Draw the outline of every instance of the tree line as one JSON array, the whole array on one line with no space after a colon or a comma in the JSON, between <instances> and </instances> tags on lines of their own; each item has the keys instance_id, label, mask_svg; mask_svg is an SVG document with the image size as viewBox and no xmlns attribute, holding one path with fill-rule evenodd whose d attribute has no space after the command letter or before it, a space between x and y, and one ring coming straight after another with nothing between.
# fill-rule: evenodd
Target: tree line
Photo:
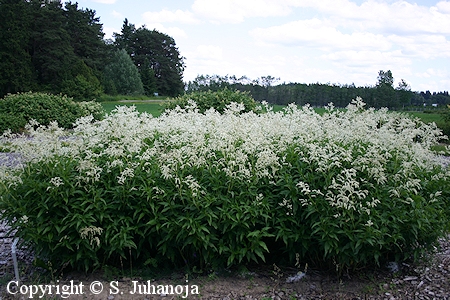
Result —
<instances>
[{"instance_id":1,"label":"tree line","mask_svg":"<svg viewBox=\"0 0 450 300\"><path fill-rule=\"evenodd\" d=\"M280 79L270 76L265 76L252 80L246 77L207 75L200 75L192 81L183 83L184 59L180 54L174 39L166 34L143 27L137 28L125 18L120 33L114 33L114 40L105 40L102 25L94 10L79 8L77 3L67 2L63 4L58 0L0 0L0 90L0 97L19 92L33 91L65 94L77 100L91 100L97 98L103 93L112 95L119 94L127 95L136 94L174 96L195 91L216 91L225 87L242 91L248 91L255 100L278 104L296 103L300 105L308 103L315 106L322 106L332 102L338 107L344 107L357 96L361 96L369 106L396 109L413 106L418 107L450 104L449 92L413 92L408 84L402 79L396 88L391 71L379 71L376 85L357 87L353 84L345 85L314 83L279 83Z\"/></svg>"},{"instance_id":2,"label":"tree line","mask_svg":"<svg viewBox=\"0 0 450 300\"><path fill-rule=\"evenodd\" d=\"M362 86L358 87L353 84L343 84L345 85L314 83L310 84L300 83L278 83L280 79L272 76L265 76L252 80L245 76L239 77L234 76L204 75L197 76L193 81L189 81L186 85L186 92L203 91L210 90L214 91L226 88L236 89L240 91L248 91L256 101L267 101L268 103L284 105L291 103L295 103L299 105L309 104L313 106L324 106L331 102L337 107L344 107L348 105L350 101L358 96L362 97L368 106L378 108L383 107L387 107L391 109L398 109L414 107L418 108L431 107L435 104L442 106L450 104L450 97L447 91L430 93L429 91L423 92L414 92L406 81L402 79L399 83L397 87L394 87L394 79L391 70L384 71L380 70L377 77L377 83L372 86Z\"/></svg>"},{"instance_id":3,"label":"tree line","mask_svg":"<svg viewBox=\"0 0 450 300\"><path fill-rule=\"evenodd\" d=\"M162 95L175 96L183 92L184 86L182 79L184 63L173 38L155 30L149 30L144 27L137 28L126 19L120 33L115 33L115 41L104 40L103 26L93 10L79 8L77 3L67 2L63 4L58 0L0 0L0 14L2 21L0 25L0 98L9 93L29 91L38 91L67 94L77 100L91 100L105 92L109 94L149 94L158 93Z\"/></svg>"}]
</instances>

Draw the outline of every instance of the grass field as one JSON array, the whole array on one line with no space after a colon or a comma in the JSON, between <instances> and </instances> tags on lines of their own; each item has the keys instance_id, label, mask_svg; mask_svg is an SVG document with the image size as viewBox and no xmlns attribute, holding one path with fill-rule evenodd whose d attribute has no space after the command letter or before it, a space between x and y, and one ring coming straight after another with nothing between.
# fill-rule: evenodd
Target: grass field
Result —
<instances>
[{"instance_id":1,"label":"grass field","mask_svg":"<svg viewBox=\"0 0 450 300\"><path fill-rule=\"evenodd\" d=\"M163 108L161 104L163 102L147 102L143 101L129 102L119 102L116 101L112 102L103 102L101 103L105 111L105 112L109 113L117 106L122 105L131 106L135 106L137 110L138 111L142 113L142 112L146 112L151 114L155 117L159 116L162 112Z\"/></svg>"},{"instance_id":2,"label":"grass field","mask_svg":"<svg viewBox=\"0 0 450 300\"><path fill-rule=\"evenodd\" d=\"M408 114L412 115L412 116L420 118L423 122L427 123L434 122L437 124L443 122L444 122L444 120L441 114L439 114L439 112L430 113L418 112L408 112Z\"/></svg>"}]
</instances>

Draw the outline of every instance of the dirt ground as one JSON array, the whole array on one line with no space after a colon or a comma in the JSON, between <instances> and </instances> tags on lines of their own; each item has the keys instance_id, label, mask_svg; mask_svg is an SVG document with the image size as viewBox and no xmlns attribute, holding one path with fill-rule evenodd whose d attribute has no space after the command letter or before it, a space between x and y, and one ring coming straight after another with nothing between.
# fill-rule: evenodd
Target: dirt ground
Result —
<instances>
[{"instance_id":1,"label":"dirt ground","mask_svg":"<svg viewBox=\"0 0 450 300\"><path fill-rule=\"evenodd\" d=\"M259 266L243 271L226 274L212 274L191 279L186 282L186 275L179 273L171 274L164 279L152 280L148 281L141 278L105 278L105 273L95 273L88 276L77 273L70 273L63 276L60 281L51 283L55 285L50 296L48 289L45 293L36 293L32 299L46 299L57 298L75 299L114 300L147 299L215 299L219 300L248 299L368 299L450 299L450 238L441 240L441 249L436 253L417 265L405 264L395 265L395 272L387 268L376 270L364 270L350 276L344 276L339 280L332 272L315 270L309 267L305 274L294 268L289 268L278 270L272 266ZM9 276L9 281L1 280L0 300L15 299L30 299L31 284L25 273L25 287L18 288L13 281L13 276ZM63 294L64 288L67 294Z\"/></svg>"}]
</instances>

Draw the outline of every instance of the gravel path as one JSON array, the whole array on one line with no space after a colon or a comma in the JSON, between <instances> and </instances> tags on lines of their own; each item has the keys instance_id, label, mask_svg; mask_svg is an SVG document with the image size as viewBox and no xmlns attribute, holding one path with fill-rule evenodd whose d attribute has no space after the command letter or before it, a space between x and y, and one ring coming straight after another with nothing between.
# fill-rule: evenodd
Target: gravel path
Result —
<instances>
[{"instance_id":1,"label":"gravel path","mask_svg":"<svg viewBox=\"0 0 450 300\"><path fill-rule=\"evenodd\" d=\"M10 232L8 235L9 227L3 222L5 221L0 221L0 280L3 279L11 280L14 279L14 268L12 252L12 245L14 241L14 238ZM31 266L34 257L29 250L22 248L16 248L16 257L19 263L20 267ZM26 280L29 274L24 274L24 277L19 279L22 279Z\"/></svg>"}]
</instances>

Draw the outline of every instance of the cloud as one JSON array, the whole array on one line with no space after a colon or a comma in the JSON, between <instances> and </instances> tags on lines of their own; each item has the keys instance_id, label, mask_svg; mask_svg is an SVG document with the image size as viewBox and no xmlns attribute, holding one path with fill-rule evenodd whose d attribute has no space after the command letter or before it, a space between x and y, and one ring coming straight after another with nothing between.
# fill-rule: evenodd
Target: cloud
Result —
<instances>
[{"instance_id":1,"label":"cloud","mask_svg":"<svg viewBox=\"0 0 450 300\"><path fill-rule=\"evenodd\" d=\"M381 35L368 32L357 32L346 34L339 31L334 27L319 19L312 19L308 20L301 20L288 23L283 25L266 28L256 28L249 33L260 42L271 44L281 44L287 46L310 47L317 47L327 51L333 48L344 49L369 49L386 50L390 49L391 45L390 41Z\"/></svg>"},{"instance_id":2,"label":"cloud","mask_svg":"<svg viewBox=\"0 0 450 300\"><path fill-rule=\"evenodd\" d=\"M185 81L189 81L193 80L199 75L212 75L214 74L223 76L229 74L239 74L239 70L238 70L229 62L225 60L206 59L195 56L188 52L187 51L186 56L185 64L186 62L186 68L183 75Z\"/></svg>"},{"instance_id":3,"label":"cloud","mask_svg":"<svg viewBox=\"0 0 450 300\"><path fill-rule=\"evenodd\" d=\"M262 0L195 0L192 6L192 10L198 15L206 19L216 23L231 23L235 24L243 22L245 18L252 17L284 16L289 14L291 11L288 4L284 1Z\"/></svg>"},{"instance_id":4,"label":"cloud","mask_svg":"<svg viewBox=\"0 0 450 300\"><path fill-rule=\"evenodd\" d=\"M185 80L193 80L197 75L204 74L212 75L214 74L222 76L229 75L235 75L236 77L247 76L251 81L259 77L269 75L277 77L283 77L282 80L298 75L299 70L303 67L303 59L295 56L286 57L282 55L274 54L261 54L253 56L243 55L238 52L234 53L224 52L222 48L211 45L200 45L195 50L186 54L186 63L187 67L184 74ZM211 70L215 70L212 74Z\"/></svg>"},{"instance_id":5,"label":"cloud","mask_svg":"<svg viewBox=\"0 0 450 300\"><path fill-rule=\"evenodd\" d=\"M394 66L396 67L410 65L412 62L412 60L404 56L399 50L393 51L359 51L349 50L347 51L341 51L329 54L325 54L321 56L324 59L328 60L341 67L360 68L366 68L369 66L376 69L383 69L387 66Z\"/></svg>"},{"instance_id":6,"label":"cloud","mask_svg":"<svg viewBox=\"0 0 450 300\"><path fill-rule=\"evenodd\" d=\"M160 23L146 23L145 25L149 30L153 30L154 29L158 31L168 35L172 37L176 40L177 39L184 39L188 37L188 36L184 30L178 27L167 27ZM135 27L140 27L141 25L137 26Z\"/></svg>"},{"instance_id":7,"label":"cloud","mask_svg":"<svg viewBox=\"0 0 450 300\"><path fill-rule=\"evenodd\" d=\"M236 59L236 64L248 66L245 71L244 69L242 74L247 76L251 79L255 79L259 77L268 75L276 77L286 76L287 69L290 72L294 70L302 64L302 59L295 57L285 57L285 56L273 53L264 53L254 56L248 56Z\"/></svg>"},{"instance_id":8,"label":"cloud","mask_svg":"<svg viewBox=\"0 0 450 300\"><path fill-rule=\"evenodd\" d=\"M105 34L104 38L107 39L113 39L113 33L119 33L120 31L120 29L118 29L110 27L103 27L103 31Z\"/></svg>"},{"instance_id":9,"label":"cloud","mask_svg":"<svg viewBox=\"0 0 450 300\"><path fill-rule=\"evenodd\" d=\"M210 69L218 69L222 70L231 68L229 62L223 59L223 50L221 47L213 45L198 45L194 51L189 52L189 51L185 53L187 66L186 71L185 78L193 79L200 74L210 74ZM198 74L193 74L189 73L190 70L189 65L195 66L195 69L200 70Z\"/></svg>"},{"instance_id":10,"label":"cloud","mask_svg":"<svg viewBox=\"0 0 450 300\"><path fill-rule=\"evenodd\" d=\"M399 48L402 49L403 54L410 57L414 57L426 59L439 57L444 58L450 58L450 41L447 40L445 36L441 35L429 35L422 34L414 36L404 36L392 35L387 38Z\"/></svg>"},{"instance_id":11,"label":"cloud","mask_svg":"<svg viewBox=\"0 0 450 300\"><path fill-rule=\"evenodd\" d=\"M278 0L284 2L288 5L294 7L307 8L311 8L316 10L322 12L334 15L339 15L345 17L355 17L354 12L358 9L358 5L356 3L346 0L323 0L319 1L301 0Z\"/></svg>"},{"instance_id":12,"label":"cloud","mask_svg":"<svg viewBox=\"0 0 450 300\"><path fill-rule=\"evenodd\" d=\"M386 64L391 63L395 65L408 65L412 59L450 58L450 41L447 37L450 33L450 6L450 2L442 1L431 7L427 7L409 3L405 1L387 2L368 0L359 5L347 0L325 0L321 1L283 0L291 6L312 8L320 12L312 19L292 21L281 25L255 29L250 31L250 35L261 45L275 45L287 47L297 47L303 49L315 49L325 52L325 57L335 62L342 59L352 66L363 65L366 58L366 65L373 63L373 59L387 59Z\"/></svg>"},{"instance_id":13,"label":"cloud","mask_svg":"<svg viewBox=\"0 0 450 300\"><path fill-rule=\"evenodd\" d=\"M439 12L446 14L450 14L450 1L441 1L436 4L436 7Z\"/></svg>"},{"instance_id":14,"label":"cloud","mask_svg":"<svg viewBox=\"0 0 450 300\"><path fill-rule=\"evenodd\" d=\"M450 14L446 13L434 7L430 8L409 3L405 1L398 1L391 4L381 2L367 1L361 5L357 12L360 16L364 16L364 20L370 20L366 24L366 28L372 28L392 33L413 34L420 34L429 33L433 34L442 33L446 34L450 33Z\"/></svg>"},{"instance_id":15,"label":"cloud","mask_svg":"<svg viewBox=\"0 0 450 300\"><path fill-rule=\"evenodd\" d=\"M402 0L391 2L369 0L362 2L360 6L353 2L346 0L327 0L317 1L295 0L283 0L296 7L306 7L314 9L325 15L327 19L331 20L338 26L342 26L359 30L375 29L384 33L401 33L405 34L409 33L413 34L418 33L450 33L450 2L446 1L442 1L431 7L422 6Z\"/></svg>"},{"instance_id":16,"label":"cloud","mask_svg":"<svg viewBox=\"0 0 450 300\"><path fill-rule=\"evenodd\" d=\"M94 2L105 4L113 4L118 0L91 0Z\"/></svg>"},{"instance_id":17,"label":"cloud","mask_svg":"<svg viewBox=\"0 0 450 300\"><path fill-rule=\"evenodd\" d=\"M422 79L417 89L423 91L427 90L434 91L438 91L447 90L447 88L443 89L442 87L446 87L450 86L449 72L446 70L432 68L428 68L426 71L414 74L417 77Z\"/></svg>"},{"instance_id":18,"label":"cloud","mask_svg":"<svg viewBox=\"0 0 450 300\"><path fill-rule=\"evenodd\" d=\"M144 20L147 22L157 23L174 22L178 22L188 24L195 24L201 22L195 18L192 12L187 11L177 10L174 12L167 10L163 10L159 12L145 12L143 15Z\"/></svg>"},{"instance_id":19,"label":"cloud","mask_svg":"<svg viewBox=\"0 0 450 300\"><path fill-rule=\"evenodd\" d=\"M432 68L428 68L425 72L419 73L416 74L417 77L425 78L438 77L444 78L448 76L449 75L447 71L445 70L441 70Z\"/></svg>"},{"instance_id":20,"label":"cloud","mask_svg":"<svg viewBox=\"0 0 450 300\"><path fill-rule=\"evenodd\" d=\"M199 58L209 60L221 60L223 57L223 50L221 47L212 45L198 45L196 49L196 57Z\"/></svg>"},{"instance_id":21,"label":"cloud","mask_svg":"<svg viewBox=\"0 0 450 300\"><path fill-rule=\"evenodd\" d=\"M115 10L113 10L113 12L111 14L114 18L123 19L123 14L120 13Z\"/></svg>"},{"instance_id":22,"label":"cloud","mask_svg":"<svg viewBox=\"0 0 450 300\"><path fill-rule=\"evenodd\" d=\"M393 70L395 81L396 83L402 79L410 79L413 73L412 70L418 63L418 61L404 55L401 50L385 51L363 51L346 50L333 53L324 54L320 56L323 63L330 63L329 69L340 71L331 78L339 78L341 83L348 83L353 82L359 86L375 84L376 80L376 75L379 70Z\"/></svg>"}]
</instances>

